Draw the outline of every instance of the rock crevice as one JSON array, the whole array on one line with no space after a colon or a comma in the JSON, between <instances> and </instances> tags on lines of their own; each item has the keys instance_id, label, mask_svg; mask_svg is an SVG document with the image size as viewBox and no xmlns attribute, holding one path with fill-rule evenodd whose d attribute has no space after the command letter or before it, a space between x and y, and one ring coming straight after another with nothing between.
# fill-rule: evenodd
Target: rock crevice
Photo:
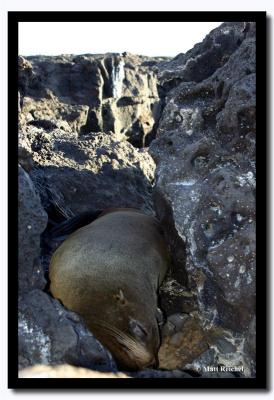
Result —
<instances>
[{"instance_id":1,"label":"rock crevice","mask_svg":"<svg viewBox=\"0 0 274 400\"><path fill-rule=\"evenodd\" d=\"M48 57L43 56L19 57L19 244L19 263L20 313L19 320L20 368L36 364L69 364L101 371L118 372L111 357L86 329L81 320L51 297L47 290L47 269L51 255L58 244L50 242L47 231L58 222L81 212L112 207L132 207L157 216L161 223L172 257L172 266L160 291L159 298L165 321L162 331L162 344L159 352L160 368L172 371L141 371L137 377L191 376L208 377L250 377L256 374L255 357L255 176L256 106L255 23L223 23L191 50L172 59L137 56L130 53ZM221 365L238 368L237 372L216 372ZM206 365L214 365L217 369L208 371Z\"/></svg>"}]
</instances>

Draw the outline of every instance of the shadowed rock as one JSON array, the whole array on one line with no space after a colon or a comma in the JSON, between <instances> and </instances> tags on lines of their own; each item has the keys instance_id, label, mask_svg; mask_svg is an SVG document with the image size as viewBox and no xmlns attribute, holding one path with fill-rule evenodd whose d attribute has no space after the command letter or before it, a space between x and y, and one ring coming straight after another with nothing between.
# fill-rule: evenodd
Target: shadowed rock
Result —
<instances>
[{"instance_id":1,"label":"shadowed rock","mask_svg":"<svg viewBox=\"0 0 274 400\"><path fill-rule=\"evenodd\" d=\"M204 327L216 327L223 330L224 337L229 334L233 338L240 338L239 347L250 335L252 321L255 310L255 96L255 23L226 23L217 28L185 55L179 55L172 61L158 64L158 76L166 96L164 109L160 120L156 139L151 143L150 151L156 162L156 180L154 192L156 211L161 221L168 215L168 224L164 224L167 239L175 255L177 238L183 241L185 248L185 264L180 267L185 268L188 281L184 290L192 292L193 300L197 297L198 314ZM235 352L235 362L241 365L246 362L249 367L245 371L246 375L255 373L251 362L254 356L254 345L251 353L238 349L238 360ZM172 273L170 278L182 285ZM176 309L176 301L170 309L173 313ZM173 210L167 214L166 209ZM181 310L178 302L178 313ZM165 290L165 298L169 298Z\"/></svg>"}]
</instances>

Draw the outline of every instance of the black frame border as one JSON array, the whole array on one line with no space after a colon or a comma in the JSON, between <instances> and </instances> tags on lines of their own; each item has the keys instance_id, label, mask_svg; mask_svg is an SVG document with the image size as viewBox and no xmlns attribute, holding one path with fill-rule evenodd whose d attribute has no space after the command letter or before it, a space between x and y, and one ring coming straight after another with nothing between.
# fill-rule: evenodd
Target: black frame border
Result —
<instances>
[{"instance_id":1,"label":"black frame border","mask_svg":"<svg viewBox=\"0 0 274 400\"><path fill-rule=\"evenodd\" d=\"M221 12L147 11L61 11L55 12L13 11L7 13L8 23L8 218L9 222L8 237L8 302L9 306L8 319L8 388L19 389L150 389L266 389L268 385L267 355L266 351L267 339L267 280L267 258L266 214L267 206L266 198L267 168L267 133L266 119L267 115L266 86L267 67L266 63L267 47L267 13L262 11ZM257 350L256 362L257 366L257 378L186 378L182 379L170 378L132 378L126 379L118 378L114 379L98 378L73 379L55 378L18 378L18 338L17 334L18 322L18 273L16 267L18 263L18 187L16 183L18 178L17 166L18 154L17 137L18 127L17 114L13 111L18 109L18 71L17 67L18 47L18 32L19 22L94 22L100 22L234 22L239 21L256 22L256 53L257 71L256 75L257 95L257 124L260 137L257 141L257 162L258 181L256 199L258 216L257 221L257 258L260 262L261 267L256 279L257 297L257 336L256 340Z\"/></svg>"}]
</instances>

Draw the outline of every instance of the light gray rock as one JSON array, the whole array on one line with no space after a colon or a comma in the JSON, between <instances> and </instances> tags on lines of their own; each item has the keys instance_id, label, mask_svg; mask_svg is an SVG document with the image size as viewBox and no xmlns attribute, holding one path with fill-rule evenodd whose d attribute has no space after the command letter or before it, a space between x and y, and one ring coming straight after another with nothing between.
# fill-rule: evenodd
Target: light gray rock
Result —
<instances>
[{"instance_id":1,"label":"light gray rock","mask_svg":"<svg viewBox=\"0 0 274 400\"><path fill-rule=\"evenodd\" d=\"M68 363L74 365L93 369L109 371L116 371L116 366L110 354L93 336L87 329L79 316L74 313L67 311L59 302L43 291L36 289L21 297L19 304L19 367L20 369L37 364L59 364Z\"/></svg>"},{"instance_id":2,"label":"light gray rock","mask_svg":"<svg viewBox=\"0 0 274 400\"><path fill-rule=\"evenodd\" d=\"M82 133L109 131L116 133L124 133L129 141L136 147L143 147L150 136L155 134L154 125L159 113L159 101L156 74L147 63L149 58L126 53L122 55L109 53L104 55L58 56L54 57L46 56L19 57L20 123L44 127L54 124L67 131ZM157 63L157 58L150 61Z\"/></svg>"}]
</instances>

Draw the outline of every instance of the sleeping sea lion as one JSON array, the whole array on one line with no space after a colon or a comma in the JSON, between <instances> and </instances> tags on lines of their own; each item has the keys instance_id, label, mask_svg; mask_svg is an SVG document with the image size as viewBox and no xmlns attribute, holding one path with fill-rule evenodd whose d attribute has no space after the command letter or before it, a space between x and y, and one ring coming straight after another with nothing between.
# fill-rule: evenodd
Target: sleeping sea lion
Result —
<instances>
[{"instance_id":1,"label":"sleeping sea lion","mask_svg":"<svg viewBox=\"0 0 274 400\"><path fill-rule=\"evenodd\" d=\"M100 215L96 220L79 229L68 237L55 252L51 260L49 271L51 293L69 309L78 313L83 317L89 329L110 351L121 368L132 370L138 370L155 364L160 343L159 326L159 310L157 306L157 295L159 286L163 280L170 262L168 251L158 222L154 217L146 215L135 209L113 209Z\"/></svg>"}]
</instances>

